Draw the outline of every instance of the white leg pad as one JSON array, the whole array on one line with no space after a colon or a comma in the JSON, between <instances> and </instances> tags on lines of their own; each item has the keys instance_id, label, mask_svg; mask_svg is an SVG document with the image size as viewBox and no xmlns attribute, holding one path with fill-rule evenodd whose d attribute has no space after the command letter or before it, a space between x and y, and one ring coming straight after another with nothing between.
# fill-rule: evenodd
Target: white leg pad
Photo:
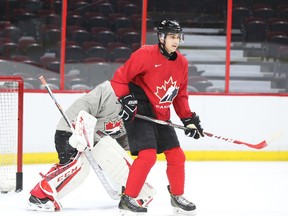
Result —
<instances>
[{"instance_id":1,"label":"white leg pad","mask_svg":"<svg viewBox=\"0 0 288 216\"><path fill-rule=\"evenodd\" d=\"M89 173L90 167L89 163L85 157L83 153L78 153L77 157L71 162L67 165L61 166L43 176L49 183L50 187L57 193L57 198L60 199L62 198L78 187L85 180Z\"/></svg>"},{"instance_id":2,"label":"white leg pad","mask_svg":"<svg viewBox=\"0 0 288 216\"><path fill-rule=\"evenodd\" d=\"M119 191L120 195L122 192L122 186L125 186L128 176L130 167L133 162L133 158L117 143L117 141L109 136L104 136L94 147L92 150L92 154L94 158L97 163L101 168L103 172L111 182L115 190ZM149 202L151 202L153 198L157 191L148 183L146 181L137 199L141 199L143 203L143 206L147 206Z\"/></svg>"}]
</instances>

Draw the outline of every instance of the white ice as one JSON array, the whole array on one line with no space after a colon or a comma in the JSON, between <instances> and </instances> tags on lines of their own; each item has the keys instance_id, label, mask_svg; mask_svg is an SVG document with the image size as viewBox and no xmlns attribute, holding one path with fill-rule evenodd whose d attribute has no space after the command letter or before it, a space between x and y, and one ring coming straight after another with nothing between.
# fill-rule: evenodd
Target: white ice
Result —
<instances>
[{"instance_id":1,"label":"white ice","mask_svg":"<svg viewBox=\"0 0 288 216\"><path fill-rule=\"evenodd\" d=\"M185 196L195 203L197 207L197 216L288 216L288 162L186 162L186 175ZM91 169L89 176L82 185L61 200L63 208L61 212L52 213L27 211L26 209L29 192L32 188L40 179L39 172L45 173L50 168L50 164L40 165L24 165L24 187L22 192L16 193L0 194L0 215L18 215L24 216L43 215L72 216L87 216L106 215L113 216L118 214L118 201L110 198ZM173 215L167 190L166 167L165 162L158 161L149 174L147 181L153 185L157 190L157 194L149 206L147 216L171 216Z\"/></svg>"}]
</instances>

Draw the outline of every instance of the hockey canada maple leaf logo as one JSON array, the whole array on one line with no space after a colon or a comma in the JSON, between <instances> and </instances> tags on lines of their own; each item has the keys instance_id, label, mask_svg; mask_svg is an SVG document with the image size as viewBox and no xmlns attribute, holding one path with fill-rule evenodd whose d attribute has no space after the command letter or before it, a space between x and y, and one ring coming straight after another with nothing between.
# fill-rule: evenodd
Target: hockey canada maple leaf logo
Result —
<instances>
[{"instance_id":1,"label":"hockey canada maple leaf logo","mask_svg":"<svg viewBox=\"0 0 288 216\"><path fill-rule=\"evenodd\" d=\"M123 128L123 122L120 120L116 121L109 121L104 124L105 130L106 133L110 135L116 135L122 132Z\"/></svg>"},{"instance_id":2,"label":"hockey canada maple leaf logo","mask_svg":"<svg viewBox=\"0 0 288 216\"><path fill-rule=\"evenodd\" d=\"M171 103L178 93L179 88L180 87L176 86L177 81L174 82L172 77L170 77L168 81L164 81L164 83L161 87L157 86L156 88L157 92L155 92L155 95L160 99L160 103L164 103L168 102Z\"/></svg>"}]
</instances>

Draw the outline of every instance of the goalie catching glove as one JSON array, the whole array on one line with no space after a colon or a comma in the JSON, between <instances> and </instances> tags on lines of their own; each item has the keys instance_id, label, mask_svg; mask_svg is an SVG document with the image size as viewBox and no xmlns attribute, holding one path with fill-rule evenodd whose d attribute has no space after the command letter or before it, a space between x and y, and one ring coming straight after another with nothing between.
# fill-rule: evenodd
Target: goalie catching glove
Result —
<instances>
[{"instance_id":1,"label":"goalie catching glove","mask_svg":"<svg viewBox=\"0 0 288 216\"><path fill-rule=\"evenodd\" d=\"M119 103L120 102L122 106L122 110L120 111L119 115L125 122L129 122L133 120L134 119L137 112L137 107L138 101L139 100L135 99L134 95L130 94L125 96L124 96L119 99Z\"/></svg>"},{"instance_id":2,"label":"goalie catching glove","mask_svg":"<svg viewBox=\"0 0 288 216\"><path fill-rule=\"evenodd\" d=\"M185 131L185 135L190 136L188 137L193 137L194 139L198 139L201 137L199 136L204 137L204 134L202 126L200 124L200 120L198 115L194 112L193 111L192 117L188 118L185 118L181 119L181 120L186 128L187 126L187 129Z\"/></svg>"}]
</instances>

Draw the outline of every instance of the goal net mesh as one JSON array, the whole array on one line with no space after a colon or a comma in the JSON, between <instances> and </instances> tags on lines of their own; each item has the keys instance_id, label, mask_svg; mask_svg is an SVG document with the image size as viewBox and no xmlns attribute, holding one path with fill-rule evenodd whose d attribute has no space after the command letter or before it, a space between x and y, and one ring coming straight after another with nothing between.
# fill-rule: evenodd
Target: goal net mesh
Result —
<instances>
[{"instance_id":1,"label":"goal net mesh","mask_svg":"<svg viewBox=\"0 0 288 216\"><path fill-rule=\"evenodd\" d=\"M11 79L7 79L7 80L2 77L0 77L0 135L0 192L8 192L13 190L17 191L17 174L20 170L22 173L22 169L23 168L19 169L19 157L18 153L19 143L19 130L23 130L19 126L19 81ZM22 154L20 157L22 158Z\"/></svg>"}]
</instances>

